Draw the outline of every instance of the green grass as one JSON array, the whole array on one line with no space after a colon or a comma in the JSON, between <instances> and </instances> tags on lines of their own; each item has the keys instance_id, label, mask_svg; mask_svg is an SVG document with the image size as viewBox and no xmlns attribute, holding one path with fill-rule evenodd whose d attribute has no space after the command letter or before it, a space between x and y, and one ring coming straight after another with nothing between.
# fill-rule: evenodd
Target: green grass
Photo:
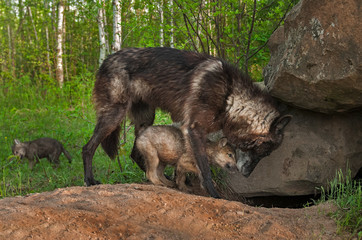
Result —
<instances>
[{"instance_id":1,"label":"green grass","mask_svg":"<svg viewBox=\"0 0 362 240\"><path fill-rule=\"evenodd\" d=\"M75 78L74 80L60 89L50 84L40 84L32 83L27 77L18 81L22 83L8 83L0 86L0 130L0 198L52 190L70 186L83 186L83 164L81 156L81 148L91 137L95 124L95 114L91 100L91 94L93 87L92 74ZM361 183L351 180L350 174L345 177L339 171L336 178L330 183L330 187L326 190L322 188L322 197L320 202L328 200L336 203L339 209L333 216L338 224L338 231L348 230L359 239L362 239L362 230ZM93 161L93 170L96 179L108 184L139 182L145 181L145 175L129 157L134 141L133 127L128 124L125 144L121 148L118 160L111 161L100 147L96 151ZM72 155L74 161L70 164L62 154L60 167L56 169L45 158L31 170L29 169L27 159L20 160L11 155L11 146L15 137L24 142L45 136L54 138L62 142L64 146ZM157 111L155 124L171 124L170 116L165 113ZM212 169L213 176L221 174ZM172 174L172 169L168 169L168 174Z\"/></svg>"},{"instance_id":2,"label":"green grass","mask_svg":"<svg viewBox=\"0 0 362 240\"><path fill-rule=\"evenodd\" d=\"M337 233L341 233L347 231L351 233L350 239L362 239L362 206L361 202L362 198L362 186L360 181L352 180L350 171L348 171L347 176L344 176L341 170L336 173L336 177L330 182L327 189L321 188L321 199L317 203L328 201L326 200L334 202L338 206L338 210L330 215L336 220L338 226Z\"/></svg>"},{"instance_id":3,"label":"green grass","mask_svg":"<svg viewBox=\"0 0 362 240\"><path fill-rule=\"evenodd\" d=\"M0 111L0 198L18 195L25 195L30 193L47 191L70 186L83 186L83 164L81 156L81 148L91 137L95 124L95 114L91 100L91 94L93 86L92 76L84 76L84 79L74 79L71 84L66 84L62 90L47 83L47 86L33 83L27 78L19 80L22 84L10 83L0 86L0 103L2 107ZM103 183L125 183L145 181L145 175L129 157L134 138L133 127L128 127L129 121L127 125L128 130L125 143L122 147L118 159L111 161L100 147L96 151L93 162L93 169L95 178ZM46 159L42 159L31 171L28 167L27 159L20 160L11 155L11 147L15 138L24 141L33 140L40 137L50 137L59 140L72 156L73 160L70 165L63 154L60 158L61 164L56 170ZM155 124L163 124L172 122L168 114L157 111Z\"/></svg>"}]
</instances>

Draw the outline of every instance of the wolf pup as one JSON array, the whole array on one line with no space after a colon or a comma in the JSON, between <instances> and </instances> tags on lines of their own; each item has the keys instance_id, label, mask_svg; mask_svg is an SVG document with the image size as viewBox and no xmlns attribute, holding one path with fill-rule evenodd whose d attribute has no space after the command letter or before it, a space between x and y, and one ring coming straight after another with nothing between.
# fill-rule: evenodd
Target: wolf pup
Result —
<instances>
[{"instance_id":1,"label":"wolf pup","mask_svg":"<svg viewBox=\"0 0 362 240\"><path fill-rule=\"evenodd\" d=\"M197 174L200 178L201 173L196 164L196 162L190 148L189 150L185 144L184 137L180 129L175 126L164 125L162 126L151 126L141 131L139 136L136 141L136 146L145 160L146 168L146 176L154 185L164 185L170 187L174 187L175 184L164 176L164 170L167 165L176 166L176 186L182 191L189 191L189 190L185 183L187 171ZM236 171L237 169L234 149L227 143L227 138L223 138L218 142L214 142L208 141L206 144L206 152L208 157L209 163L231 171Z\"/></svg>"},{"instance_id":2,"label":"wolf pup","mask_svg":"<svg viewBox=\"0 0 362 240\"><path fill-rule=\"evenodd\" d=\"M50 138L40 138L35 140L26 142L21 142L16 138L12 147L12 151L15 156L19 156L21 160L24 157L29 160L29 168L32 170L36 163L38 163L40 158L47 158L49 162L54 163L58 168L59 164L59 155L63 152L71 164L71 157L69 153L65 150L62 144L58 141L54 139Z\"/></svg>"},{"instance_id":3,"label":"wolf pup","mask_svg":"<svg viewBox=\"0 0 362 240\"><path fill-rule=\"evenodd\" d=\"M173 122L182 122L182 131L185 141L196 160L197 165L202 174L201 182L210 195L216 198L220 197L213 184L205 147L207 134L221 130L231 145L247 154L249 158L240 164L241 173L247 178L262 158L267 156L282 143L284 127L290 122L291 116L281 114L270 95L260 89L254 84L250 78L234 66L219 58L198 53L168 48L131 48L121 50L107 57L103 62L97 74L93 92L93 97L97 118L97 122L92 136L82 150L82 155L84 167L84 180L87 186L100 184L93 176L92 165L92 159L97 148L100 144L111 159L117 156L121 128L120 124L128 114L135 127L135 138L137 139L140 128L153 125L156 109L159 108L170 113ZM145 171L144 160L135 145L130 156Z\"/></svg>"}]
</instances>

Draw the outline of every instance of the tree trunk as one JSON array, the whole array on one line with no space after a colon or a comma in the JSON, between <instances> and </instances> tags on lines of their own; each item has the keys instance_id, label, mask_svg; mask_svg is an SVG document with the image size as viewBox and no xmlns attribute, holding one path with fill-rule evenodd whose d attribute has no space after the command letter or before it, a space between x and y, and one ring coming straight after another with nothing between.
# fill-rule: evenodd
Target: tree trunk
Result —
<instances>
[{"instance_id":1,"label":"tree trunk","mask_svg":"<svg viewBox=\"0 0 362 240\"><path fill-rule=\"evenodd\" d=\"M48 22L46 19L45 24L45 30L46 42L46 46L47 54L46 52L47 60L47 64L49 79L52 79L51 60L50 62L50 53L49 36L49 31ZM44 5L45 9L48 9L48 2L46 1L45 0ZM48 19L47 16L44 18Z\"/></svg>"},{"instance_id":2,"label":"tree trunk","mask_svg":"<svg viewBox=\"0 0 362 240\"><path fill-rule=\"evenodd\" d=\"M9 69L13 76L14 77L15 77L15 73L14 70L15 66L13 64L12 46L12 42L11 29L10 24L7 25L8 35L8 45L9 51L8 49L9 60L8 65Z\"/></svg>"},{"instance_id":3,"label":"tree trunk","mask_svg":"<svg viewBox=\"0 0 362 240\"><path fill-rule=\"evenodd\" d=\"M46 41L46 45L47 51L46 56L47 54L47 61L48 73L50 80L52 77L52 72L51 68L50 55L49 38L49 32L47 24L45 27Z\"/></svg>"},{"instance_id":4,"label":"tree trunk","mask_svg":"<svg viewBox=\"0 0 362 240\"><path fill-rule=\"evenodd\" d=\"M120 50L122 46L122 26L121 28L122 18L121 5L119 0L113 0L113 34L112 53L113 53Z\"/></svg>"},{"instance_id":5,"label":"tree trunk","mask_svg":"<svg viewBox=\"0 0 362 240\"><path fill-rule=\"evenodd\" d=\"M29 6L27 7L29 15L29 16L31 20L33 28L36 41L36 45L38 45L38 37L35 25L32 14L31 8Z\"/></svg>"},{"instance_id":6,"label":"tree trunk","mask_svg":"<svg viewBox=\"0 0 362 240\"><path fill-rule=\"evenodd\" d=\"M68 25L66 21L66 19L64 16L63 29L63 40L62 38L63 44L62 44L65 54L63 58L64 64L63 63L63 67L65 74L65 80L68 81L69 81L68 66L68 60L69 54L66 52L65 52L67 49L65 45L67 36L66 32L66 28ZM64 11L69 11L69 6L65 6Z\"/></svg>"},{"instance_id":7,"label":"tree trunk","mask_svg":"<svg viewBox=\"0 0 362 240\"><path fill-rule=\"evenodd\" d=\"M160 46L163 47L164 45L164 14L163 7L163 3L162 0L159 4L160 18L161 25L160 32Z\"/></svg>"},{"instance_id":8,"label":"tree trunk","mask_svg":"<svg viewBox=\"0 0 362 240\"><path fill-rule=\"evenodd\" d=\"M106 41L106 37L104 19L104 10L103 12L104 6L104 0L101 0L101 6L98 10L98 18L97 16L99 32L100 48L99 65L101 65L106 56L107 48Z\"/></svg>"},{"instance_id":9,"label":"tree trunk","mask_svg":"<svg viewBox=\"0 0 362 240\"><path fill-rule=\"evenodd\" d=\"M57 50L56 63L57 61L56 70L56 78L59 84L59 87L62 88L64 84L64 78L63 61L62 57L63 53L62 48L63 37L64 29L63 31L64 8L64 4L62 0L60 0L58 7L58 18L57 37Z\"/></svg>"},{"instance_id":10,"label":"tree trunk","mask_svg":"<svg viewBox=\"0 0 362 240\"><path fill-rule=\"evenodd\" d=\"M248 35L248 40L246 50L244 65L245 73L249 75L248 67L249 63L248 63L250 51L250 47L252 39L252 35L254 28L255 17L257 4L257 0L254 0L252 20L250 28Z\"/></svg>"},{"instance_id":11,"label":"tree trunk","mask_svg":"<svg viewBox=\"0 0 362 240\"><path fill-rule=\"evenodd\" d=\"M174 13L173 4L173 0L170 0L171 16L171 22L170 26L171 24L170 39L170 47L173 48L174 48Z\"/></svg>"}]
</instances>

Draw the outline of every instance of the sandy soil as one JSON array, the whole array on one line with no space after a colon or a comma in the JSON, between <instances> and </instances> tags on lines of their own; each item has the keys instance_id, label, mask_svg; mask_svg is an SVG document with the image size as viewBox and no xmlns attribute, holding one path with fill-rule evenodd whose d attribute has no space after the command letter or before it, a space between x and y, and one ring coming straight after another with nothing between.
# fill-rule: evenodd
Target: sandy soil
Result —
<instances>
[{"instance_id":1,"label":"sandy soil","mask_svg":"<svg viewBox=\"0 0 362 240\"><path fill-rule=\"evenodd\" d=\"M164 239L271 239L345 239L336 234L336 224L327 214L336 208L331 204L327 204L300 209L258 208L249 206L239 202L216 199L182 193L172 189L144 184L120 184L116 185L101 185L90 187L73 187L22 197L13 197L0 200L0 239Z\"/></svg>"}]
</instances>

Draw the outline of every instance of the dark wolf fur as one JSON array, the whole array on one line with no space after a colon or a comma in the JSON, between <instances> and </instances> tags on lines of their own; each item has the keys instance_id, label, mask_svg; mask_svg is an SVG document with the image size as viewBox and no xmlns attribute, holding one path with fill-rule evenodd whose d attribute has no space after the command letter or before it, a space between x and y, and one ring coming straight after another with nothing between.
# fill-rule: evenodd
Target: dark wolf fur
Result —
<instances>
[{"instance_id":1,"label":"dark wolf fur","mask_svg":"<svg viewBox=\"0 0 362 240\"><path fill-rule=\"evenodd\" d=\"M25 157L29 160L29 166L31 170L39 160L43 158L47 158L49 162L54 163L57 167L60 163L59 158L62 152L66 156L71 164L71 157L69 153L65 150L62 144L58 141L54 139L50 138L40 138L35 140L26 142L20 142L19 140L15 139L12 147L12 151L15 156L19 156L21 159Z\"/></svg>"},{"instance_id":2,"label":"dark wolf fur","mask_svg":"<svg viewBox=\"0 0 362 240\"><path fill-rule=\"evenodd\" d=\"M160 185L164 185L170 187L174 187L174 182L167 179L164 175L164 170L167 165L176 166L176 184L179 189L183 191L188 191L185 182L186 178L185 174L188 172L196 173L201 179L201 173L197 167L196 163L191 150L186 147L185 140L181 130L175 126L164 125L162 126L150 126L140 132L136 142L136 146L145 160L146 166L146 176L153 184ZM227 144L227 138L223 138L216 142L206 141L206 152L208 157L209 163L231 171L237 171L234 148Z\"/></svg>"},{"instance_id":3,"label":"dark wolf fur","mask_svg":"<svg viewBox=\"0 0 362 240\"><path fill-rule=\"evenodd\" d=\"M289 121L290 117L281 117L270 96L263 92L235 67L218 58L197 53L167 48L145 48L137 49L133 48L122 50L111 55L105 59L98 72L93 93L95 107L97 114L97 123L92 137L84 147L82 152L85 175L85 182L88 186L99 183L94 179L92 171L92 159L95 151L100 143L108 155L113 159L117 153L120 124L128 113L135 126L136 139L140 127L153 125L156 107L170 112L173 121L182 123L182 131L186 140L193 153L203 177L202 181L204 186L211 196L219 197L213 185L205 148L206 134L220 130L224 133L230 143L246 152L250 152L253 161L247 166L242 166L246 175L251 172L260 158L269 154L280 145L282 138L282 130ZM131 156L144 171L144 161L138 151L134 146Z\"/></svg>"}]
</instances>

